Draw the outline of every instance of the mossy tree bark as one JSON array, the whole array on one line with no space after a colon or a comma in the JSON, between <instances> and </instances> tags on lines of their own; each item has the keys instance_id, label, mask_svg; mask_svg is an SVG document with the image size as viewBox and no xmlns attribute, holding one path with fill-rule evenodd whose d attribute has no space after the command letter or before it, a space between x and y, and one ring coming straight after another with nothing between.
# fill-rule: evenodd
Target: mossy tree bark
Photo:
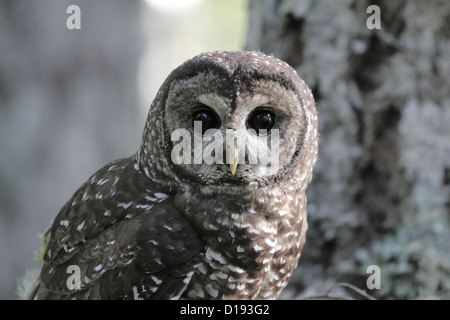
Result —
<instances>
[{"instance_id":1,"label":"mossy tree bark","mask_svg":"<svg viewBox=\"0 0 450 320\"><path fill-rule=\"evenodd\" d=\"M319 158L312 184L308 190L309 210L309 228L306 245L298 268L285 297L323 293L335 283L345 281L366 290L367 270L368 265L379 265L381 273L381 289L367 290L376 297L412 298L423 297L450 297L450 115L450 43L449 39L450 3L446 1L341 1L253 0L250 4L248 33L246 49L259 50L285 60L294 67L313 90L319 114L320 146ZM371 4L380 7L380 29L369 29L366 24L372 13L365 12Z\"/></svg>"}]
</instances>

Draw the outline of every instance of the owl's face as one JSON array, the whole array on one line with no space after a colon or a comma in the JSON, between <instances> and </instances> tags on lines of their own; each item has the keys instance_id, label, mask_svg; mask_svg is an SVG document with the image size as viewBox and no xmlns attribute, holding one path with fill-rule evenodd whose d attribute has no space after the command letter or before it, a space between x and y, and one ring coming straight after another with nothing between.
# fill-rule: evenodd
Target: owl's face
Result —
<instances>
[{"instance_id":1,"label":"owl's face","mask_svg":"<svg viewBox=\"0 0 450 320\"><path fill-rule=\"evenodd\" d=\"M167 148L166 158L170 158L169 164L178 175L204 185L250 185L259 186L281 180L294 173L295 168L299 165L301 149L305 147L305 138L309 122L305 110L309 106L305 101L313 101L309 90L303 88L303 83L292 68L278 59L254 52L214 52L195 57L173 71L166 81L161 96L164 103L161 103L165 144Z\"/></svg>"}]
</instances>

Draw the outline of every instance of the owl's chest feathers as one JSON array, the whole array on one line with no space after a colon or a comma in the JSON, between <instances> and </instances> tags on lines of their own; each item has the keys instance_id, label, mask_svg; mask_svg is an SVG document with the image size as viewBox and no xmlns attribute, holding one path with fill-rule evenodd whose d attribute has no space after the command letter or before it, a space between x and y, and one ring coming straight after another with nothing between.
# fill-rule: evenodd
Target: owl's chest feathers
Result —
<instances>
[{"instance_id":1,"label":"owl's chest feathers","mask_svg":"<svg viewBox=\"0 0 450 320\"><path fill-rule=\"evenodd\" d=\"M221 298L215 296L215 292L223 292L224 296L237 298L276 297L278 293L272 290L265 292L264 287L276 287L280 290L284 287L297 262L301 247L299 240L302 236L303 213L296 209L299 201L282 201L273 196L250 194L237 197L226 195L218 195L206 198L183 194L178 199L178 205L183 205L186 216L203 237L206 244L204 258L198 266L188 290L188 296L195 298L207 297L212 298ZM196 280L200 283L208 283L207 287L194 285ZM279 259L273 257L283 257L283 261Z\"/></svg>"}]
</instances>

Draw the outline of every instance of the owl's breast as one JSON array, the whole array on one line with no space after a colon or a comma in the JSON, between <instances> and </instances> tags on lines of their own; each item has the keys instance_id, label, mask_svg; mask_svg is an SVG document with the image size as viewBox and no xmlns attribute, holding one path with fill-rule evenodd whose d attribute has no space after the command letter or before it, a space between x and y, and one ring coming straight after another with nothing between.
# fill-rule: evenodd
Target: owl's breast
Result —
<instances>
[{"instance_id":1,"label":"owl's breast","mask_svg":"<svg viewBox=\"0 0 450 320\"><path fill-rule=\"evenodd\" d=\"M286 284L296 266L303 245L306 228L306 218L303 213L292 206L296 201L280 201L277 211L265 201L273 201L270 196L261 201L243 196L238 199L227 196L217 196L204 199L190 197L180 197L191 200L183 202L186 216L202 236L206 244L203 258L198 264L185 293L183 297L196 299L200 298L215 299L237 299L276 298Z\"/></svg>"}]
</instances>

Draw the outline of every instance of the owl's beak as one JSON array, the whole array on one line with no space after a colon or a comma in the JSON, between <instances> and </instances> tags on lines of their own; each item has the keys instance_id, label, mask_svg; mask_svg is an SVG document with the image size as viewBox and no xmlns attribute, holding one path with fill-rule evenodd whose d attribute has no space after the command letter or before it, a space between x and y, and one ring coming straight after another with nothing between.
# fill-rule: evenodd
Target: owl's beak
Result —
<instances>
[{"instance_id":1,"label":"owl's beak","mask_svg":"<svg viewBox=\"0 0 450 320\"><path fill-rule=\"evenodd\" d=\"M234 175L235 174L238 163L238 156L237 149L235 145L231 146L228 146L227 155L227 163L229 164L232 175Z\"/></svg>"}]
</instances>

